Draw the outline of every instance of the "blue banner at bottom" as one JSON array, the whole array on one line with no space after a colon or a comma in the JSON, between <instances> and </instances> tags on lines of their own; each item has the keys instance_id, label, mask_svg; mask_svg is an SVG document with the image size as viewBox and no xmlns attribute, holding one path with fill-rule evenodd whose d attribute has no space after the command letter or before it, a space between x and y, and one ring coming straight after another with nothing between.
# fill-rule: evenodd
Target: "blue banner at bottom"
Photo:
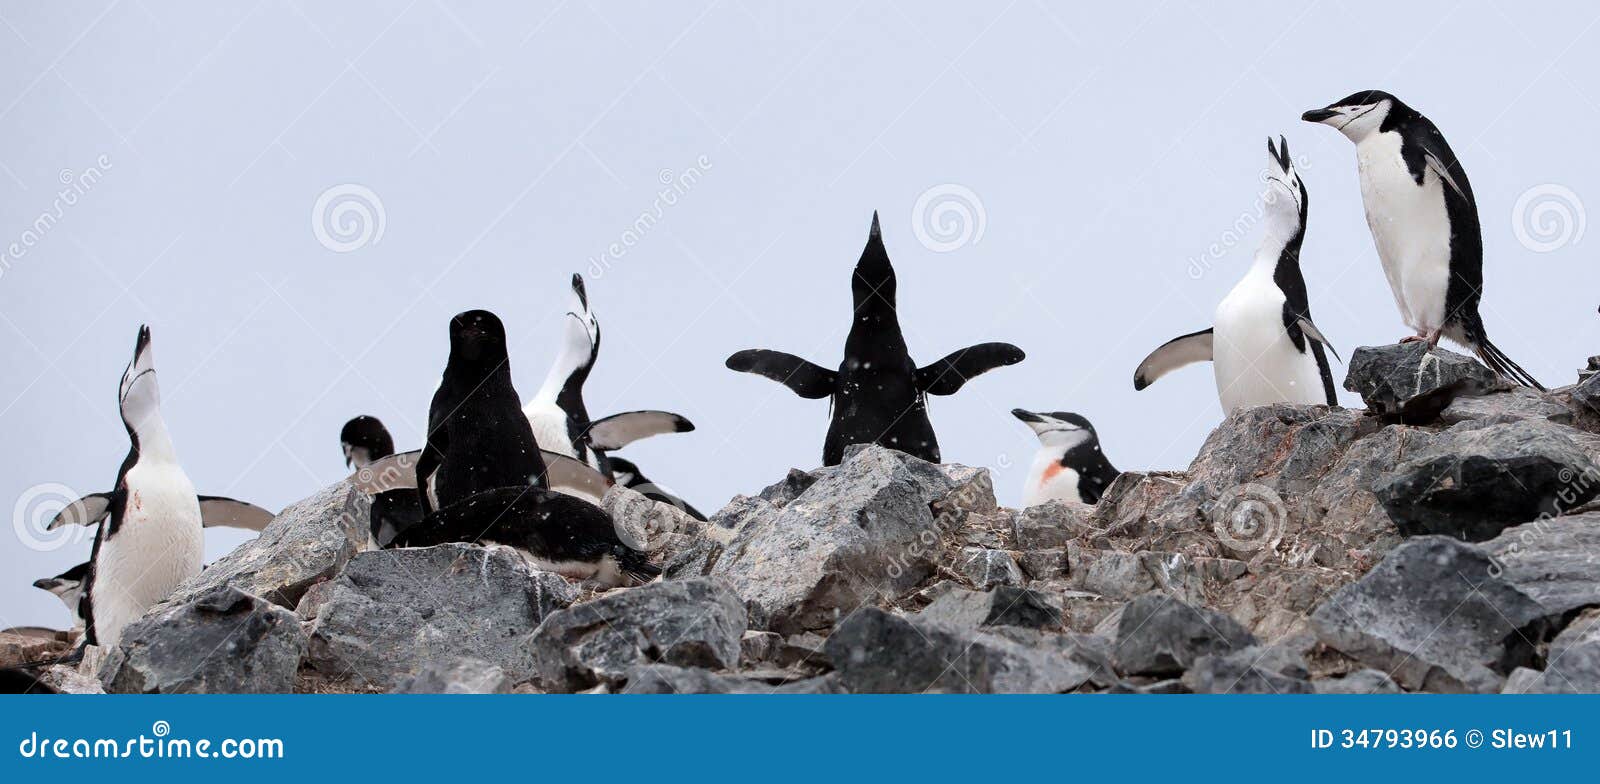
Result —
<instances>
[{"instance_id":1,"label":"blue banner at bottom","mask_svg":"<svg viewBox=\"0 0 1600 784\"><path fill-rule=\"evenodd\" d=\"M286 781L286 776L341 774L417 777L503 770L523 781L562 776L662 780L814 781L821 777L893 776L894 780L1035 775L1049 780L1095 772L1141 775L1170 770L1201 780L1290 775L1297 779L1333 779L1377 765L1387 779L1413 772L1434 778L1456 769L1474 776L1566 769L1593 771L1600 760L1600 698L1571 696L1047 696L308 696L0 697L0 777L9 782L74 773L150 775L221 775L228 781Z\"/></svg>"}]
</instances>

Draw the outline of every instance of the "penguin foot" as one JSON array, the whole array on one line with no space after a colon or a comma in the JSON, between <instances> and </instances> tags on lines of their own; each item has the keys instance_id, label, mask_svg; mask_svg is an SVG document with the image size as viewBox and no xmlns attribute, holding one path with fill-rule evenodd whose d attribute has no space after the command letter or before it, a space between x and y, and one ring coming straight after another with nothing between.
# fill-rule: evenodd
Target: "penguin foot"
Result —
<instances>
[{"instance_id":1,"label":"penguin foot","mask_svg":"<svg viewBox=\"0 0 1600 784\"><path fill-rule=\"evenodd\" d=\"M1407 344L1427 340L1426 336L1420 335L1408 335L1399 340L1399 344Z\"/></svg>"}]
</instances>

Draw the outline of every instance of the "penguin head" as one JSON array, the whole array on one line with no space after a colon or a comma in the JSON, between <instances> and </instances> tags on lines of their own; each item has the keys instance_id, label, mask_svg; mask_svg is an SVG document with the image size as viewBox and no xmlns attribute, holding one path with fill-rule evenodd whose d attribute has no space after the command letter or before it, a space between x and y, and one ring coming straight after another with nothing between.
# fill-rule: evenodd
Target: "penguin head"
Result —
<instances>
[{"instance_id":1,"label":"penguin head","mask_svg":"<svg viewBox=\"0 0 1600 784\"><path fill-rule=\"evenodd\" d=\"M1375 132L1379 131L1387 118L1398 110L1404 110L1404 104L1388 93L1376 89L1356 93L1320 109L1313 109L1302 114L1303 121L1331 125L1352 141L1358 144Z\"/></svg>"},{"instance_id":2,"label":"penguin head","mask_svg":"<svg viewBox=\"0 0 1600 784\"><path fill-rule=\"evenodd\" d=\"M362 415L349 420L341 430L340 438L347 467L360 468L373 461L392 455L394 451L393 439L382 422L373 416Z\"/></svg>"},{"instance_id":3,"label":"penguin head","mask_svg":"<svg viewBox=\"0 0 1600 784\"><path fill-rule=\"evenodd\" d=\"M854 304L857 310L876 298L892 307L895 302L896 278L883 242L878 214L874 212L867 242L852 277L852 288Z\"/></svg>"},{"instance_id":4,"label":"penguin head","mask_svg":"<svg viewBox=\"0 0 1600 784\"><path fill-rule=\"evenodd\" d=\"M121 379L119 390L119 407L123 421L130 430L135 430L151 416L159 414L160 395L154 363L150 329L142 324L138 332L134 354Z\"/></svg>"},{"instance_id":5,"label":"penguin head","mask_svg":"<svg viewBox=\"0 0 1600 784\"><path fill-rule=\"evenodd\" d=\"M587 297L585 285L581 275L575 273L571 280L572 298L567 316L562 348L562 352L584 359L580 366L587 368L592 365L597 356L600 340L600 329Z\"/></svg>"},{"instance_id":6,"label":"penguin head","mask_svg":"<svg viewBox=\"0 0 1600 784\"><path fill-rule=\"evenodd\" d=\"M1067 412L1038 413L1018 408L1013 410L1012 414L1027 425L1036 435L1044 446L1059 449L1064 451L1083 444L1096 444L1098 440L1096 432L1088 420L1078 414Z\"/></svg>"},{"instance_id":7,"label":"penguin head","mask_svg":"<svg viewBox=\"0 0 1600 784\"><path fill-rule=\"evenodd\" d=\"M637 482L646 481L635 464L625 459L608 455L608 460L612 473L613 479L616 485L624 487L634 487Z\"/></svg>"},{"instance_id":8,"label":"penguin head","mask_svg":"<svg viewBox=\"0 0 1600 784\"><path fill-rule=\"evenodd\" d=\"M500 319L494 313L484 310L472 310L458 314L451 319L450 328L451 363L462 362L473 365L490 365L504 362L507 358L507 346L505 329Z\"/></svg>"},{"instance_id":9,"label":"penguin head","mask_svg":"<svg viewBox=\"0 0 1600 784\"><path fill-rule=\"evenodd\" d=\"M76 612L78 608L78 602L82 589L82 584L87 575L89 563L85 562L74 567L54 577L36 580L33 584L34 587L47 591L58 597L70 610Z\"/></svg>"},{"instance_id":10,"label":"penguin head","mask_svg":"<svg viewBox=\"0 0 1600 784\"><path fill-rule=\"evenodd\" d=\"M1262 196L1265 216L1270 220L1292 224L1294 228L1303 228L1307 216L1309 201L1308 193L1296 170L1288 148L1286 138L1280 135L1277 145L1268 137L1269 164L1266 171L1265 190Z\"/></svg>"}]
</instances>

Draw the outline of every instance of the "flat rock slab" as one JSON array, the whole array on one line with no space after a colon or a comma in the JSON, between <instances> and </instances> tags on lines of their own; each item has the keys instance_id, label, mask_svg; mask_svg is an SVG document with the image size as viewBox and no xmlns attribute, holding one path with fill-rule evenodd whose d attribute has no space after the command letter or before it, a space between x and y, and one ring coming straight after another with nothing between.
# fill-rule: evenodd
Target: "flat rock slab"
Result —
<instances>
[{"instance_id":1,"label":"flat rock slab","mask_svg":"<svg viewBox=\"0 0 1600 784\"><path fill-rule=\"evenodd\" d=\"M161 606L129 626L101 669L103 688L109 693L286 693L292 691L298 666L308 642L297 617L290 611L231 587L214 588L184 603Z\"/></svg>"},{"instance_id":2,"label":"flat rock slab","mask_svg":"<svg viewBox=\"0 0 1600 784\"><path fill-rule=\"evenodd\" d=\"M318 605L301 609L307 614L315 613L306 662L325 678L359 688L390 691L412 680L435 662L472 658L497 666L515 683L533 675L533 661L527 649L527 638L545 617L575 601L578 592L562 577L531 568L513 549L456 543L426 548L407 548L359 553L328 587L317 592Z\"/></svg>"},{"instance_id":3,"label":"flat rock slab","mask_svg":"<svg viewBox=\"0 0 1600 784\"><path fill-rule=\"evenodd\" d=\"M1414 691L1498 693L1510 669L1534 658L1533 642L1541 636L1550 611L1500 575L1500 569L1482 548L1449 537L1423 536L1404 541L1362 579L1338 590L1312 613L1311 623L1321 642L1373 668L1389 672L1402 687Z\"/></svg>"},{"instance_id":4,"label":"flat rock slab","mask_svg":"<svg viewBox=\"0 0 1600 784\"><path fill-rule=\"evenodd\" d=\"M1430 421L1457 397L1479 395L1507 388L1507 384L1492 371L1472 358L1440 348L1429 349L1426 342L1417 342L1357 348L1351 356L1344 387L1360 395L1367 407L1375 413L1398 416L1409 422Z\"/></svg>"},{"instance_id":5,"label":"flat rock slab","mask_svg":"<svg viewBox=\"0 0 1600 784\"><path fill-rule=\"evenodd\" d=\"M674 581L662 581L631 589L615 591L549 615L533 634L528 644L539 683L549 691L576 692L600 686L615 687L627 681L629 669L639 665L657 663L693 668L732 669L738 667L747 620L743 603L727 584L709 577Z\"/></svg>"},{"instance_id":6,"label":"flat rock slab","mask_svg":"<svg viewBox=\"0 0 1600 784\"><path fill-rule=\"evenodd\" d=\"M1041 629L1060 629L1063 624L1063 611L1059 598L1035 591L1013 586L1002 586L986 592L954 589L942 594L920 613L922 618L958 627L975 628L982 626L1016 626Z\"/></svg>"},{"instance_id":7,"label":"flat rock slab","mask_svg":"<svg viewBox=\"0 0 1600 784\"><path fill-rule=\"evenodd\" d=\"M1125 675L1169 676L1180 675L1202 656L1231 654L1257 644L1254 636L1229 615L1207 608L1194 606L1163 594L1151 593L1138 597L1123 608L1117 627L1115 658L1117 670Z\"/></svg>"}]
</instances>

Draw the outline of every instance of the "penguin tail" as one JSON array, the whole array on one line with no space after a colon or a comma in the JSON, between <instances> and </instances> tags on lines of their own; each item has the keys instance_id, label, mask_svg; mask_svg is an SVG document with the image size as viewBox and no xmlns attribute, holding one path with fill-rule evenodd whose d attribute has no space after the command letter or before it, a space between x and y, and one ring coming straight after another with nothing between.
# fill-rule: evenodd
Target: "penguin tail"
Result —
<instances>
[{"instance_id":1,"label":"penguin tail","mask_svg":"<svg viewBox=\"0 0 1600 784\"><path fill-rule=\"evenodd\" d=\"M654 579L662 574L662 569L649 562L645 553L621 545L616 552L616 558L621 571L638 583L645 583Z\"/></svg>"},{"instance_id":2,"label":"penguin tail","mask_svg":"<svg viewBox=\"0 0 1600 784\"><path fill-rule=\"evenodd\" d=\"M1530 387L1540 391L1548 391L1535 378L1516 363L1485 336L1481 336L1476 342L1475 353L1488 367L1500 375L1511 380L1520 385Z\"/></svg>"}]
</instances>

